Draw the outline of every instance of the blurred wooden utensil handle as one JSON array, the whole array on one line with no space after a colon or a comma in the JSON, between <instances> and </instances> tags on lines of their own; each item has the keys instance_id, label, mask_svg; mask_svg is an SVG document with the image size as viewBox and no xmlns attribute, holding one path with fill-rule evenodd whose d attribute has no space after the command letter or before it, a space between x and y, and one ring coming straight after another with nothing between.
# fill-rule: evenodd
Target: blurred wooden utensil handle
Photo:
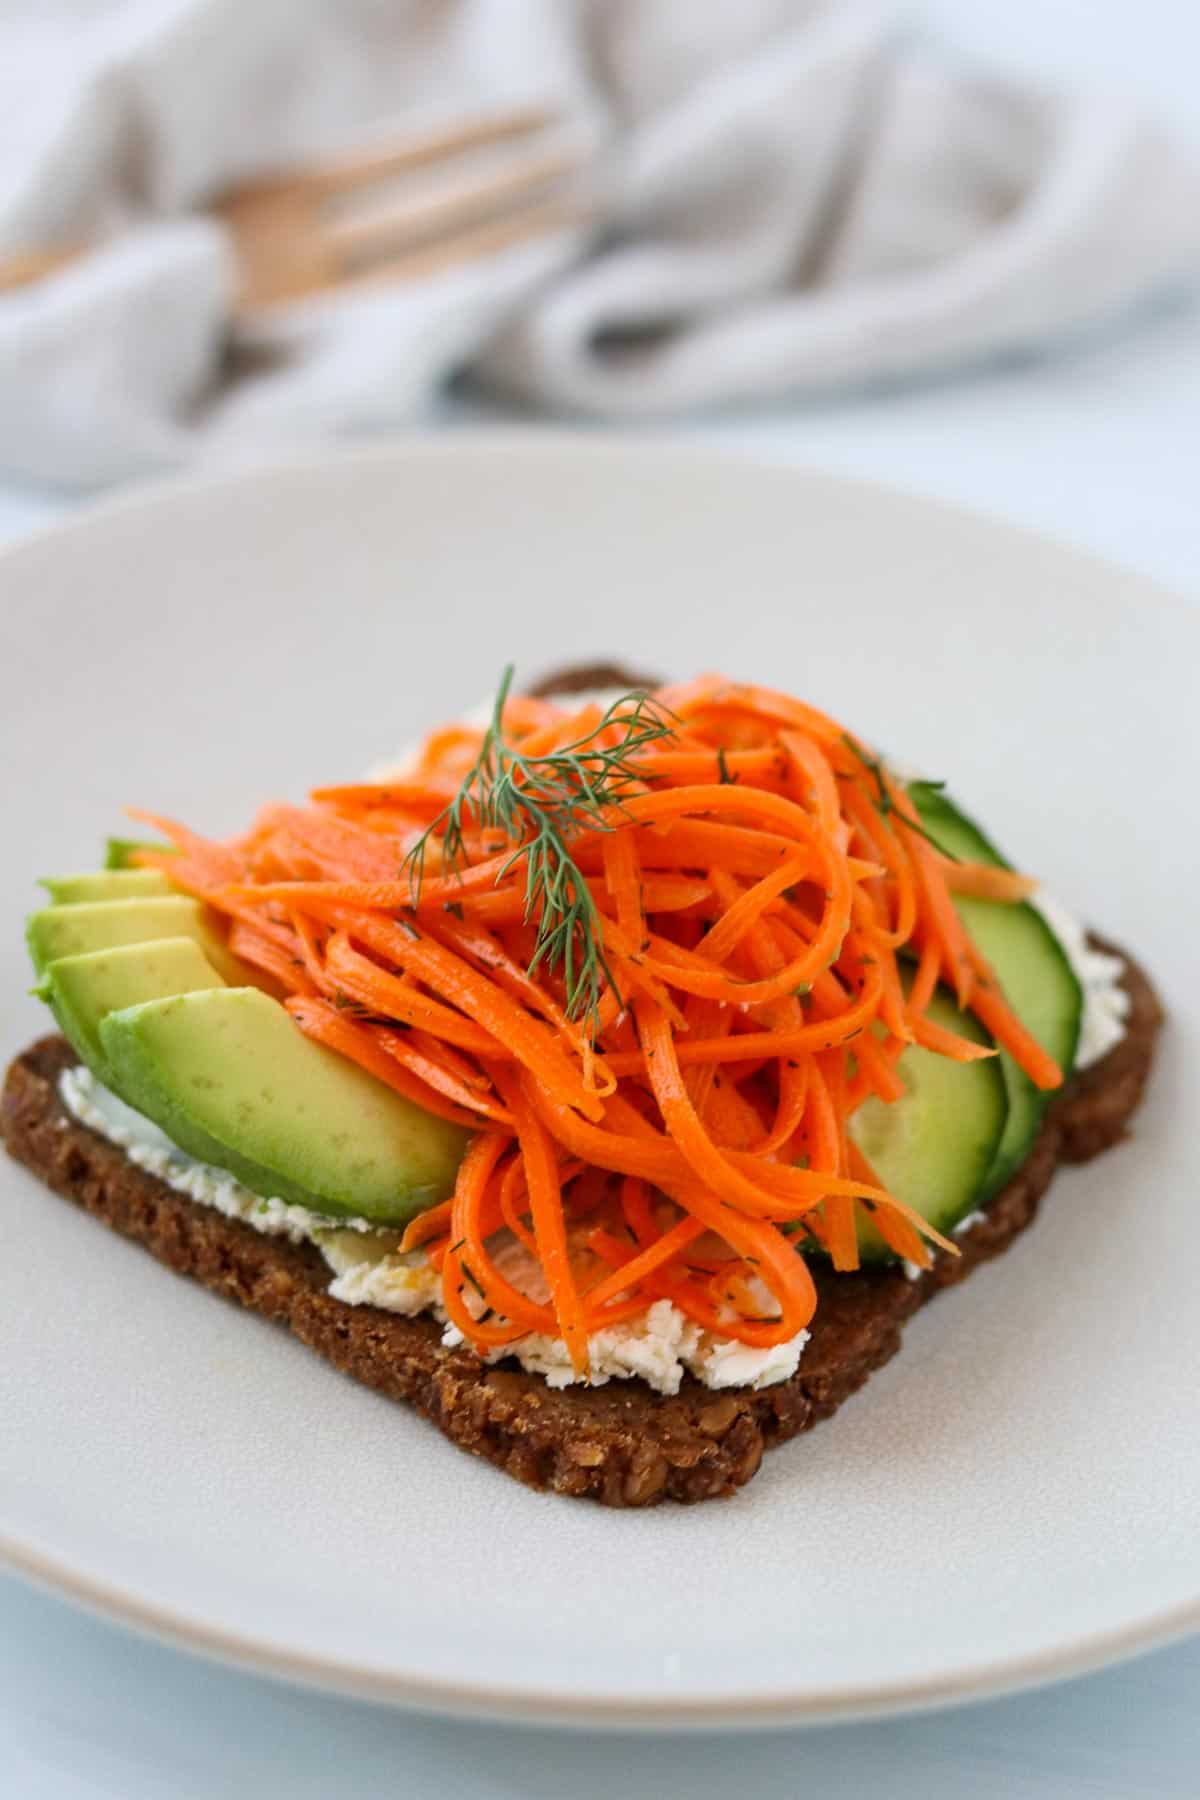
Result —
<instances>
[{"instance_id":1,"label":"blurred wooden utensil handle","mask_svg":"<svg viewBox=\"0 0 1200 1800\"><path fill-rule=\"evenodd\" d=\"M580 170L580 152L552 136L558 117L544 108L530 107L480 118L407 139L371 146L298 171L247 180L216 199L207 212L231 232L240 271L239 316L360 282L414 279L583 222L588 210L572 179ZM29 287L85 257L97 245L77 242L0 255L0 293ZM369 189L391 182L393 194L372 200Z\"/></svg>"}]
</instances>

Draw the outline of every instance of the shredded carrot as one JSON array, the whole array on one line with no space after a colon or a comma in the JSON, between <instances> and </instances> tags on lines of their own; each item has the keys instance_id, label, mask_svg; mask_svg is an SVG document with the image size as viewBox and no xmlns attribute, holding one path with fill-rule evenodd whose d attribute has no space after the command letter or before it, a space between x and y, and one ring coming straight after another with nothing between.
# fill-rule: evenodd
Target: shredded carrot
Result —
<instances>
[{"instance_id":1,"label":"shredded carrot","mask_svg":"<svg viewBox=\"0 0 1200 1800\"><path fill-rule=\"evenodd\" d=\"M497 1070L496 1079L512 1111L525 1172L538 1257L551 1292L555 1318L576 1372L582 1375L588 1368L588 1324L581 1305L571 1262L561 1198L560 1178L553 1142L514 1079L508 1073Z\"/></svg>"},{"instance_id":2,"label":"shredded carrot","mask_svg":"<svg viewBox=\"0 0 1200 1800\"><path fill-rule=\"evenodd\" d=\"M472 1112L444 1100L439 1093L412 1076L390 1052L390 1044L381 1041L381 1035L355 1023L324 1001L297 994L285 1002L288 1011L305 1034L357 1063L378 1079L429 1111L462 1125L477 1123Z\"/></svg>"},{"instance_id":3,"label":"shredded carrot","mask_svg":"<svg viewBox=\"0 0 1200 1800\"><path fill-rule=\"evenodd\" d=\"M987 900L1012 903L1028 899L1037 889L1039 884L1035 879L1003 867L973 863L947 861L941 872L951 893Z\"/></svg>"},{"instance_id":4,"label":"shredded carrot","mask_svg":"<svg viewBox=\"0 0 1200 1800\"><path fill-rule=\"evenodd\" d=\"M1006 905L1025 900L1035 884L1012 871L949 860L925 837L908 791L830 717L785 694L709 675L652 697L671 725L633 754L616 798L559 819L600 973L589 1015L574 1004L571 971L590 944L569 932L551 955L539 935L551 920L522 828L501 826L476 803L460 804L452 843L446 810L468 787L484 734L461 724L435 731L403 778L318 788L307 806L266 806L240 838L212 843L175 821L139 813L173 848L137 856L213 909L233 952L280 994L300 1030L430 1112L474 1129L452 1197L412 1220L401 1240L439 1271L446 1316L480 1352L500 1352L531 1331L560 1337L578 1374L587 1376L590 1335L665 1298L703 1328L760 1348L785 1342L809 1324L817 1296L802 1245L820 1245L837 1272L858 1268L862 1225L868 1217L891 1250L921 1267L952 1245L888 1189L853 1141L854 1112L871 1095L892 1104L907 1091L897 1064L909 1044L964 1063L1005 1049L1040 1088L1057 1087L1063 1075L1012 1009L955 904L960 895ZM524 759L554 758L569 802L588 756L622 742L622 719L595 706L511 698L503 709L503 732ZM928 1016L940 985L988 1032L982 1044ZM501 1233L539 1277L518 1280L496 1247Z\"/></svg>"}]
</instances>

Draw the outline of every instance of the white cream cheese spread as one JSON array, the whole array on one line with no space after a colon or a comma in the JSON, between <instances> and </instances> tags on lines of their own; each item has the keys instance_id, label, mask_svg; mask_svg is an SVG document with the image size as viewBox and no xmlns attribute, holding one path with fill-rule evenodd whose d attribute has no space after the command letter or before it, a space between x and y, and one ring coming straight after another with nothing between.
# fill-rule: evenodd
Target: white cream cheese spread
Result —
<instances>
[{"instance_id":1,"label":"white cream cheese spread","mask_svg":"<svg viewBox=\"0 0 1200 1800\"><path fill-rule=\"evenodd\" d=\"M1121 982L1126 965L1120 956L1096 950L1088 943L1086 930L1068 909L1043 890L1038 890L1030 901L1054 932L1080 984L1083 998L1080 1033L1075 1062L1076 1069L1087 1068L1102 1059L1123 1037L1131 1000Z\"/></svg>"},{"instance_id":2,"label":"white cream cheese spread","mask_svg":"<svg viewBox=\"0 0 1200 1800\"><path fill-rule=\"evenodd\" d=\"M123 1150L130 1161L201 1204L212 1207L226 1217L249 1224L264 1235L286 1237L293 1242L309 1240L319 1231L332 1228L352 1232L371 1232L375 1229L365 1220L334 1219L282 1200L261 1198L222 1169L200 1162L175 1146L156 1124L123 1102L82 1065L65 1070L58 1085L64 1106L76 1119Z\"/></svg>"}]
</instances>

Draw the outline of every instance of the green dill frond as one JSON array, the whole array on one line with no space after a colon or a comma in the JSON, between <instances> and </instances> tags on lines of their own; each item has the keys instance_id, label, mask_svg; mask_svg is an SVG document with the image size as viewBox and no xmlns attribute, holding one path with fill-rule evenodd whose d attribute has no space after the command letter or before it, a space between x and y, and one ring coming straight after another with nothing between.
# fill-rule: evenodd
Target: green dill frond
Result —
<instances>
[{"instance_id":1,"label":"green dill frond","mask_svg":"<svg viewBox=\"0 0 1200 1800\"><path fill-rule=\"evenodd\" d=\"M595 1022L604 987L617 988L604 948L603 922L585 878L571 854L571 842L580 832L612 829L604 815L644 785L637 758L643 750L674 735L675 717L648 693L635 690L611 702L595 729L551 753L528 758L505 734L503 715L515 673L511 664L503 672L479 754L454 797L409 850L401 869L408 872L414 907L419 898L430 844L440 838L441 868L451 875L465 871L467 835L474 830L497 830L514 846L497 875L498 881L523 861L526 881L525 918L538 924L530 974L544 964L562 974L569 1018ZM621 733L612 745L598 741L614 727Z\"/></svg>"}]
</instances>

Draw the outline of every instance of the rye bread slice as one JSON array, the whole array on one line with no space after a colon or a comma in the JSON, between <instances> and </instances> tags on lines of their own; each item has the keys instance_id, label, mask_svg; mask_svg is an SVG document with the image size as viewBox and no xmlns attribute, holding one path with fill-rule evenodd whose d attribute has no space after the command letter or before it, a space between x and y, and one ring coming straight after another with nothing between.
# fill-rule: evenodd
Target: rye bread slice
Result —
<instances>
[{"instance_id":1,"label":"rye bread slice","mask_svg":"<svg viewBox=\"0 0 1200 1800\"><path fill-rule=\"evenodd\" d=\"M899 1349L903 1322L942 1288L965 1279L978 1264L1000 1253L1030 1222L1059 1162L1084 1161L1120 1140L1142 1095L1163 1014L1146 976L1130 962L1124 982L1133 1004L1125 1039L1101 1062L1074 1078L1051 1108L1027 1161L962 1242L961 1258L940 1257L931 1271L912 1282L896 1267L846 1275L818 1272L819 1307L799 1369L790 1380L768 1389L711 1391L688 1377L677 1397L662 1397L638 1380L557 1391L515 1366L486 1367L467 1349L443 1350L436 1323L343 1304L325 1292L330 1273L315 1247L268 1238L170 1189L67 1114L58 1096L58 1076L77 1059L62 1037L46 1037L12 1062L0 1100L0 1130L9 1152L49 1185L174 1269L280 1323L345 1373L393 1398L408 1401L454 1442L531 1486L617 1506L697 1501L731 1493L755 1475L765 1451L828 1417Z\"/></svg>"}]
</instances>

